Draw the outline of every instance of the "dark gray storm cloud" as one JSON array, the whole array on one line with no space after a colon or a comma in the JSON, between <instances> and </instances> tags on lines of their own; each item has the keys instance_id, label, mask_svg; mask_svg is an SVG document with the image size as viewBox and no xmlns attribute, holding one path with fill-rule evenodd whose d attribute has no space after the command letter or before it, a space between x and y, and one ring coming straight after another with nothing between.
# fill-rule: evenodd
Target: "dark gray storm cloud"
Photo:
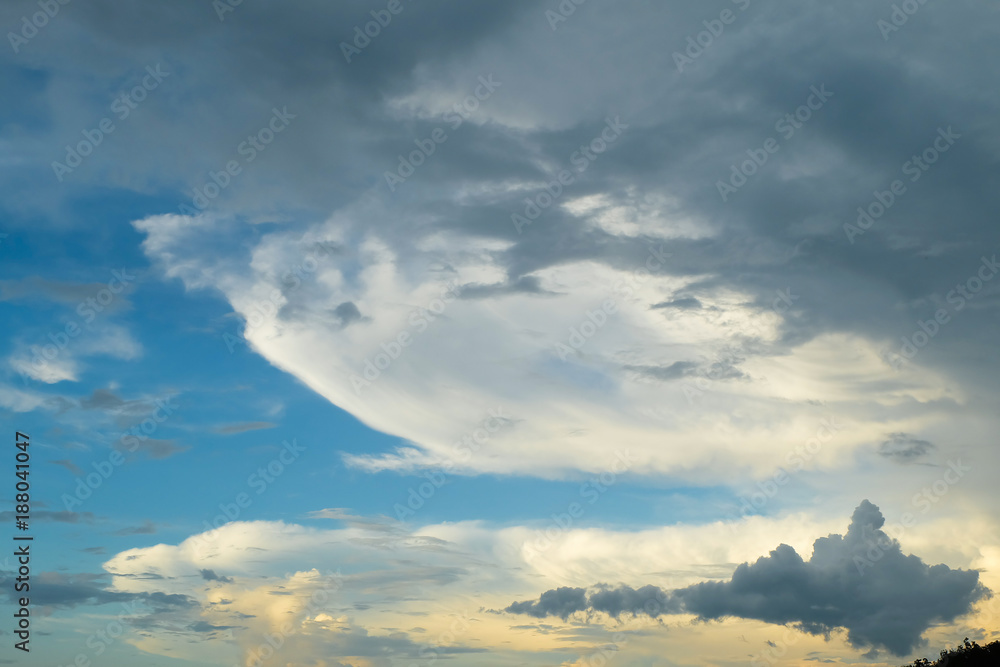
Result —
<instances>
[{"instance_id":1,"label":"dark gray storm cloud","mask_svg":"<svg viewBox=\"0 0 1000 667\"><path fill-rule=\"evenodd\" d=\"M589 599L589 606L594 611L606 613L615 618L627 613L636 614L643 613L651 617L656 618L663 614L680 613L681 607L678 600L672 597L657 586L647 585L635 590L627 585L615 588L604 585L591 595Z\"/></svg>"},{"instance_id":2,"label":"dark gray storm cloud","mask_svg":"<svg viewBox=\"0 0 1000 667\"><path fill-rule=\"evenodd\" d=\"M697 4L627 2L586 5L553 31L541 7L529 2L407 4L389 27L348 62L341 46L381 3L243 3L221 21L209 2L149 4L103 0L72 7L17 53L0 53L15 74L0 89L33 112L5 127L14 160L2 169L5 208L59 220L52 206L94 184L128 192L170 191L173 212L236 154L240 142L264 125L276 105L297 116L288 130L212 203L213 213L300 225L369 196L385 205L386 213L359 223L380 233L404 257L418 240L443 229L511 245L491 253L508 275L501 283L468 287L466 298L514 292L535 293L532 272L584 259L628 270L640 264L654 241L672 256L658 273L696 278L677 298L660 301L660 310L695 309L715 289L740 288L757 305L770 307L776 290L791 289L795 299L781 324L782 345L805 342L823 333L847 331L887 342L887 355L945 303L948 292L977 272L981 255L998 251L994 217L1000 195L993 183L1000 74L990 65L1000 57L997 25L987 7L970 1L926 5L898 32L878 28L892 9L868 2L749 3L732 26L679 72L675 56L717 11ZM664 195L673 202L669 218L690 219L710 235L660 237L654 228L630 237L583 223L587 216L553 205L520 235L508 222L531 192L512 185L544 182L599 130L608 116L620 115L630 129L569 187L558 203L588 195L604 195L612 206ZM149 66L160 62L172 74L64 184L54 181L51 165L68 141L109 113L108 103ZM988 383L995 360L981 311L967 307L919 357L919 364L942 364L974 383ZM453 132L440 111L403 115L392 104L431 89L458 103L490 72L503 84L479 112ZM385 189L384 173L437 126L449 129L449 140L396 193ZM781 148L724 202L716 185L773 136ZM897 178L907 189L863 235L850 238L844 228ZM903 167L950 127L962 137L914 181ZM833 93L803 124L779 123L808 102L813 86ZM106 95L75 95L80 68L86 68L90 90L103 88ZM0 7L3 25L19 25L21 8ZM980 304L996 304L996 282L978 296ZM491 193L458 198L455 192ZM336 314L343 326L354 315Z\"/></svg>"},{"instance_id":3,"label":"dark gray storm cloud","mask_svg":"<svg viewBox=\"0 0 1000 667\"><path fill-rule=\"evenodd\" d=\"M975 603L991 594L979 582L979 572L925 564L919 557L903 554L899 543L881 530L886 521L877 507L866 500L857 507L845 535L833 534L815 540L811 557L807 562L792 547L783 544L753 563L742 563L727 581L704 582L672 591L649 585L641 588L601 586L588 596L582 588L562 588L544 592L538 601L516 602L504 611L537 617L556 616L563 618L580 611L604 612L616 618L623 613L644 614L655 618L665 613L691 613L706 621L735 617L793 626L804 632L828 637L835 631L846 630L848 643L857 648L884 648L896 655L906 655L923 643L922 634L935 623L948 623L971 611Z\"/></svg>"}]
</instances>

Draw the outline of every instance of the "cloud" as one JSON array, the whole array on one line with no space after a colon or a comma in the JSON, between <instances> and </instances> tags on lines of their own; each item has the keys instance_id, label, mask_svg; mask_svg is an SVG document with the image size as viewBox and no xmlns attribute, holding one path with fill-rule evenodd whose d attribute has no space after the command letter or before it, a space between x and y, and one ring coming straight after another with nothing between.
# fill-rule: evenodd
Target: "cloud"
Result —
<instances>
[{"instance_id":1,"label":"cloud","mask_svg":"<svg viewBox=\"0 0 1000 667\"><path fill-rule=\"evenodd\" d=\"M77 346L77 350L81 356L87 356L102 355L129 361L139 358L143 352L143 347L132 335L130 331L123 326L112 324L104 324L96 328L95 335L82 338Z\"/></svg>"},{"instance_id":2,"label":"cloud","mask_svg":"<svg viewBox=\"0 0 1000 667\"><path fill-rule=\"evenodd\" d=\"M51 398L34 392L20 390L4 385L0 385L0 406L18 413L29 412L46 405L51 405Z\"/></svg>"},{"instance_id":3,"label":"cloud","mask_svg":"<svg viewBox=\"0 0 1000 667\"><path fill-rule=\"evenodd\" d=\"M624 585L617 587L599 584L596 591L588 596L585 588L564 587L544 592L537 601L515 602L503 610L509 613L524 614L538 618L557 616L565 620L574 613L585 611L603 612L617 619L624 614L645 614L654 618L667 614L682 613L680 602L658 587L650 584L637 589Z\"/></svg>"},{"instance_id":4,"label":"cloud","mask_svg":"<svg viewBox=\"0 0 1000 667\"><path fill-rule=\"evenodd\" d=\"M658 309L668 308L683 309L699 309L703 307L701 302L697 298L691 297L680 297L672 300L655 304L651 306L651 308Z\"/></svg>"},{"instance_id":5,"label":"cloud","mask_svg":"<svg viewBox=\"0 0 1000 667\"><path fill-rule=\"evenodd\" d=\"M889 435L890 439L881 443L878 449L878 455L900 463L909 463L921 458L935 448L931 442L919 439L907 433L893 433Z\"/></svg>"},{"instance_id":6,"label":"cloud","mask_svg":"<svg viewBox=\"0 0 1000 667\"><path fill-rule=\"evenodd\" d=\"M307 513L307 518L318 519L329 519L341 521L347 526L367 531L400 535L406 533L403 527L397 520L384 516L369 517L357 515L345 508L326 508Z\"/></svg>"},{"instance_id":7,"label":"cloud","mask_svg":"<svg viewBox=\"0 0 1000 667\"><path fill-rule=\"evenodd\" d=\"M504 610L510 613L524 614L538 618L543 618L547 616L556 616L565 619L572 614L587 609L586 591L582 588L562 587L542 593L537 602L528 601L513 603Z\"/></svg>"},{"instance_id":8,"label":"cloud","mask_svg":"<svg viewBox=\"0 0 1000 667\"><path fill-rule=\"evenodd\" d=\"M68 326L64 324L54 325L53 330L38 336L44 341L40 344L21 345L8 359L9 366L25 378L29 378L48 384L54 384L64 381L78 382L85 366L79 359L94 356L104 356L131 361L139 358L143 352L142 346L124 326L105 321L83 327L80 322L75 322L77 334L72 338L62 331ZM45 337L46 333L53 338L61 336L58 346Z\"/></svg>"},{"instance_id":9,"label":"cloud","mask_svg":"<svg viewBox=\"0 0 1000 667\"><path fill-rule=\"evenodd\" d=\"M40 607L72 608L82 605L99 605L140 600L147 602L154 607L159 609L189 607L194 604L192 599L184 595L155 592L124 592L107 589L97 583L104 575L80 574L68 574L49 572L42 572L34 576L31 583L32 603ZM16 599L16 592L5 587L2 594L12 601Z\"/></svg>"},{"instance_id":10,"label":"cloud","mask_svg":"<svg viewBox=\"0 0 1000 667\"><path fill-rule=\"evenodd\" d=\"M338 321L341 327L345 327L354 322L363 320L364 318L357 306L353 302L347 301L336 306L332 311L334 316Z\"/></svg>"},{"instance_id":11,"label":"cloud","mask_svg":"<svg viewBox=\"0 0 1000 667\"><path fill-rule=\"evenodd\" d=\"M80 364L67 353L49 360L45 360L41 348L33 347L30 355L26 353L19 356L10 357L9 362L11 368L22 375L47 384L54 384L64 381L77 381L80 370Z\"/></svg>"},{"instance_id":12,"label":"cloud","mask_svg":"<svg viewBox=\"0 0 1000 667\"><path fill-rule=\"evenodd\" d=\"M204 621L200 621L188 627L192 632L201 633L209 633L238 628L240 626L232 626L212 625Z\"/></svg>"},{"instance_id":13,"label":"cloud","mask_svg":"<svg viewBox=\"0 0 1000 667\"><path fill-rule=\"evenodd\" d=\"M589 607L594 611L606 613L614 618L618 618L623 614L630 613L634 614L643 613L654 618L664 614L681 612L681 606L678 600L666 594L658 586L648 585L637 589L627 586L622 586L615 588L605 585L599 585L599 590L591 595L589 599Z\"/></svg>"},{"instance_id":14,"label":"cloud","mask_svg":"<svg viewBox=\"0 0 1000 667\"><path fill-rule=\"evenodd\" d=\"M53 522L75 524L80 523L91 524L96 523L97 517L91 512L54 511L44 510L34 510L31 514L31 519L35 521L49 521ZM0 512L0 520L5 521L13 521L17 513L12 511Z\"/></svg>"},{"instance_id":15,"label":"cloud","mask_svg":"<svg viewBox=\"0 0 1000 667\"><path fill-rule=\"evenodd\" d=\"M36 276L32 276L18 280L0 280L0 301L7 301L27 299L44 299L54 302L75 306L85 303L87 299L92 299L100 292L107 289L107 284L97 283L79 283L47 280ZM129 304L119 293L109 304L104 306L105 310L117 309ZM128 290L128 282L123 285Z\"/></svg>"},{"instance_id":16,"label":"cloud","mask_svg":"<svg viewBox=\"0 0 1000 667\"><path fill-rule=\"evenodd\" d=\"M229 435L238 434L251 431L274 428L278 425L272 422L260 421L244 422L228 424L216 427L215 431L221 434Z\"/></svg>"},{"instance_id":17,"label":"cloud","mask_svg":"<svg viewBox=\"0 0 1000 667\"><path fill-rule=\"evenodd\" d=\"M671 55L706 18L697 6L627 1L628 9L589 7L556 33L525 3L491 9L492 24L447 4L402 17L409 27L398 43L377 42L347 68L315 64L343 61L314 25L298 25L271 8L240 9L244 25L267 25L273 42L252 45L242 33L220 36L220 60L194 35L154 32L179 63L199 74L182 82L211 92L205 103L238 110L236 118L182 122L194 109L162 109L164 121L149 126L143 149L119 154L110 143L89 163L91 179L112 165L187 193L233 154L232 123L253 127L268 106L244 99L238 82L258 79L250 66L257 48L276 55L267 91L295 112L349 94L357 111L345 117L306 113L201 216L152 216L136 221L146 255L164 277L222 294L239 317L254 321L277 289L276 314L246 333L252 350L373 428L407 440L430 466L475 425L477 412L503 403L520 422L467 472L558 476L601 471L603 444L615 438L635 444L644 474L680 474L714 483L769 464L788 443L808 438L802 423L820 403L858 422L837 448L866 448L886 431L914 432L928 421L951 423L969 381L985 385L994 374L982 313L969 308L919 355L917 368L895 374L887 363L901 336L940 305L957 277L973 274L979 248L995 248L991 224L997 196L988 183L995 103L980 98L986 60L927 45L989 33L982 9L967 4L950 11L948 25L935 32L912 21L891 44L863 37L884 12L855 0L831 28L822 2L754 9L692 67L679 74ZM852 245L842 225L944 121L985 133L948 154L894 206L893 213ZM384 185L403 148L446 122L450 109L491 72L504 83L396 193ZM835 94L729 202L722 202L714 185L775 131L775 124L824 83ZM616 115L630 127L520 234L509 222ZM418 334L370 387L351 385L400 333ZM611 298L617 311L567 356L557 353L594 310ZM291 290L281 280L324 242L341 248ZM466 19L462 40L442 45L419 34L420 26ZM747 436L736 449L711 430L739 408ZM86 28L115 44L130 37L95 8ZM316 25L353 25L348 8L330 6L316 15ZM704 400L688 401L682 387L700 377L716 384ZM189 10L156 10L134 21L171 25ZM461 296L439 313L426 310L452 284ZM941 212L953 210L961 225L958 236L940 227ZM802 37L820 28L832 37L817 50ZM194 156L177 154L181 125L184 140L204 147ZM37 56L63 73L59 50ZM743 361L727 366L718 359L736 346ZM850 109L872 108L872 123L859 123ZM587 87L574 83L579 70L595 73ZM281 225L248 227L242 221L275 220ZM150 114L166 99L150 98L143 111ZM932 56L938 68L910 68ZM938 248L930 264L917 248ZM291 61L279 45L302 49Z\"/></svg>"},{"instance_id":18,"label":"cloud","mask_svg":"<svg viewBox=\"0 0 1000 667\"><path fill-rule=\"evenodd\" d=\"M437 596L429 594L478 576L468 567L470 555L445 540L403 531L391 536L358 524L334 530L319 530L276 522L236 522L172 545L163 544L120 552L105 564L117 590L139 593L154 590L167 594L188 596L201 603L184 618L174 619L188 629L199 621L214 626L241 626L249 629L237 639L243 650L256 648L262 636L279 631L286 640L281 659L290 662L314 660L317 655L380 657L389 654L416 658L426 646L397 625L402 617L373 626L353 618L353 613L370 609L390 617L398 611L419 611L424 621L446 630L452 623L451 613L434 614L426 605ZM479 647L464 645L464 637L457 634L435 650L443 656L485 651ZM318 563L343 563L362 556L350 573L297 568ZM468 600L459 600L457 609L467 609ZM472 632L471 621L465 621L465 632ZM502 577L491 565L485 571ZM434 542L433 549L425 548L424 542ZM386 611L387 603L396 611Z\"/></svg>"},{"instance_id":19,"label":"cloud","mask_svg":"<svg viewBox=\"0 0 1000 667\"><path fill-rule=\"evenodd\" d=\"M690 362L680 361L672 363L668 366L640 366L628 365L624 367L625 370L637 373L654 379L667 381L674 380L691 375L698 368L698 364Z\"/></svg>"},{"instance_id":20,"label":"cloud","mask_svg":"<svg viewBox=\"0 0 1000 667\"><path fill-rule=\"evenodd\" d=\"M858 488L909 496L912 467L885 481L853 463L892 433L914 433L939 443L959 432L983 471L995 468L996 341L993 332L996 279L899 373L888 363L901 340L949 304L946 295L996 249L997 88L995 22L984 3L956 3L926 12L884 41L875 28L887 9L867 1L755 3L683 73L671 58L711 17L700 3L588 3L555 31L535 3L439 3L406 11L348 66L337 46L368 13L353 3L317 3L306 22L279 3L244 3L222 24L196 4L93 1L60 15L25 52L33 85L7 95L27 109L4 137L4 206L33 226L81 224L81 238L111 239L90 228L94 185L119 195L161 193L182 202L234 156L234 147L283 104L299 117L200 217L154 216L137 221L147 258L164 279L223 296L238 318L264 322L247 330L250 350L371 427L406 442L343 459L365 471L437 466L498 407L511 417L462 471L575 479L607 468L609 442L627 442L636 459L628 474L712 494L697 515L719 517L718 494L745 492L815 437L821 419L837 414L851 419L765 511L781 511L804 498L860 497ZM611 542L636 539L676 570L695 562L718 571L774 545L748 541L738 550L716 536L703 548L711 527L657 531L574 531L538 558L533 588L577 587L619 576L633 589L609 589L597 604L611 613L633 601L652 568ZM55 188L50 166L56 148L107 113L107 97L80 91L120 89L160 58L174 75L65 182ZM848 241L843 227L946 122L968 135L862 236ZM836 95L726 202L715 185L773 133L776 121L803 103L812 86L826 84ZM605 125L617 115L629 128L520 234L510 223ZM350 535L351 545L381 556L394 548L437 556L457 540L447 529L419 536L373 528ZM406 183L390 193L383 174L438 126L448 127L449 138ZM445 118L485 74L504 84L454 133ZM45 383L87 378L85 358L69 356L34 376ZM326 241L340 249L290 289L283 279ZM463 561L435 570L413 572L449 586L476 568ZM202 586L196 571L209 566L237 578L240 570L195 558L183 575ZM919 446L903 443L882 453L889 461L918 457ZM964 506L997 510L989 488ZM239 526L222 534L234 550L246 547L237 530L264 530ZM5 25L19 25L22 9L0 6ZM438 308L443 289L460 284L461 297ZM334 517L353 532L366 522L345 512ZM152 455L174 451L166 438L148 443ZM350 100L350 113L323 113L341 100ZM692 515L671 501L670 520ZM746 521L766 536L776 523ZM28 407L36 398L14 395L8 403ZM800 554L809 546L780 533ZM412 341L395 354L401 332ZM48 330L26 343L47 343Z\"/></svg>"},{"instance_id":21,"label":"cloud","mask_svg":"<svg viewBox=\"0 0 1000 667\"><path fill-rule=\"evenodd\" d=\"M472 283L459 286L456 290L462 299L478 299L515 294L532 294L537 295L552 294L542 287L538 276L522 276L515 280L488 285L484 284Z\"/></svg>"},{"instance_id":22,"label":"cloud","mask_svg":"<svg viewBox=\"0 0 1000 667\"><path fill-rule=\"evenodd\" d=\"M109 389L95 388L91 395L83 398L79 401L80 407L86 410L117 411L134 409L132 408L141 404L141 401L127 401L122 398ZM144 413L141 410L139 414Z\"/></svg>"},{"instance_id":23,"label":"cloud","mask_svg":"<svg viewBox=\"0 0 1000 667\"><path fill-rule=\"evenodd\" d=\"M510 278L502 252L470 248L466 237L455 231L435 235L445 245L402 249L363 221L388 214L380 203L365 200L347 208L306 234L274 232L256 247L252 263L244 269L196 250L198 233L225 223L199 218L182 224L174 217L153 217L136 222L152 260L192 288L207 287L205 277L227 272L224 290L237 313L256 322L258 305L278 287L274 277L297 262L315 240L339 241L360 234L365 238L341 256L320 264L313 283L298 288L309 309L279 312L246 330L252 348L373 428L408 440L406 466L433 466L453 455L454 443L476 429L490 408L503 407L515 426L491 435L490 455L470 458L467 471L560 476L575 468L598 473L607 466L606 441L628 441L643 475L682 470L692 479L718 479L740 468L762 467L784 455L784 442L805 442L832 405L860 422L884 425L866 387L878 381L882 397L901 397L894 424L910 426L919 414L906 397L934 400L944 395L941 382L916 372L885 376L886 364L875 342L845 335L824 335L778 353L781 320L771 309L753 304L754 296L727 286L702 290L698 297L707 307L679 311L670 327L662 326L663 309L649 309L664 296L691 284L694 278L659 274L637 281L634 271L650 254L646 247L628 250L635 264L585 261L549 264L531 274L548 296L523 291L444 301L449 284L494 284ZM735 450L712 429L715 400L691 405L681 384L692 376L714 382L722 404L753 401L743 446ZM327 313L349 300L369 318L346 327L331 322ZM348 458L368 470L400 468L397 452ZM665 420L648 417L655 409L671 419L670 437L690 443L690 447L662 447ZM669 384L678 401L664 401L648 388L650 379ZM815 359L848 357L836 370L813 367ZM603 325L584 342L579 327L595 318ZM406 333L407 344L373 366ZM754 382L777 375L789 375L789 382ZM611 298L615 314L594 311ZM858 434L842 433L845 443L860 443ZM616 296L614 286L622 281L629 288ZM573 457L564 456L572 432ZM437 420L424 418L433 403ZM670 350L675 359L664 362L662 350ZM497 282L472 278L496 274ZM388 401L398 409L383 410ZM807 373L808 385L797 380Z\"/></svg>"},{"instance_id":24,"label":"cloud","mask_svg":"<svg viewBox=\"0 0 1000 667\"><path fill-rule=\"evenodd\" d=\"M115 446L121 451L131 451L140 452L152 459L156 460L165 459L188 450L191 446L183 445L178 445L175 440L148 438L143 439L138 439L138 444L133 450L131 445L127 445L121 441L118 441Z\"/></svg>"},{"instance_id":25,"label":"cloud","mask_svg":"<svg viewBox=\"0 0 1000 667\"><path fill-rule=\"evenodd\" d=\"M68 470L72 474L78 477L84 476L84 471L73 462L67 459L61 459L59 460L55 460L49 461L50 463L61 466Z\"/></svg>"},{"instance_id":26,"label":"cloud","mask_svg":"<svg viewBox=\"0 0 1000 667\"><path fill-rule=\"evenodd\" d=\"M156 524L149 520L145 520L142 525L138 526L127 527L116 531L113 534L117 536L140 535L155 534L157 530Z\"/></svg>"},{"instance_id":27,"label":"cloud","mask_svg":"<svg viewBox=\"0 0 1000 667\"><path fill-rule=\"evenodd\" d=\"M930 566L914 555L904 555L898 542L881 530L885 521L878 508L866 500L855 509L846 535L833 534L816 540L810 560L806 561L790 546L784 543L752 564L743 562L728 581L701 582L684 588L664 590L652 585L635 590L627 586L616 588L602 586L585 600L583 588L562 588L544 592L537 602L512 603L505 611L541 617L552 615L566 618L577 611L602 611L616 617L625 612L640 613L655 617L663 613L691 613L703 620L737 617L777 624L792 624L804 632L828 637L837 630L847 630L847 640L855 649L883 648L900 657L923 645L923 633L937 623L948 623L971 611L974 603L991 594L979 582L979 572L938 565Z\"/></svg>"},{"instance_id":28,"label":"cloud","mask_svg":"<svg viewBox=\"0 0 1000 667\"><path fill-rule=\"evenodd\" d=\"M152 398L144 396L137 398L126 399L109 389L97 388L88 396L84 396L76 402L81 410L98 412L111 417L118 428L127 429L145 421L155 422L158 426L172 415L177 406L171 404L176 395L170 394L163 397Z\"/></svg>"}]
</instances>

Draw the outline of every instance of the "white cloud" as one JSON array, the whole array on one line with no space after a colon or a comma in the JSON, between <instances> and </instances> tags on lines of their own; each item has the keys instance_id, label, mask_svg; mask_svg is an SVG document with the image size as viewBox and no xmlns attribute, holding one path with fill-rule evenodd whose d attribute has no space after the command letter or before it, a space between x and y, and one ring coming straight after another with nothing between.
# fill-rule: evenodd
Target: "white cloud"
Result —
<instances>
[{"instance_id":1,"label":"white cloud","mask_svg":"<svg viewBox=\"0 0 1000 667\"><path fill-rule=\"evenodd\" d=\"M923 418L912 402L960 397L943 378L913 370L892 375L875 342L844 334L825 336L777 353L782 316L734 288L698 286L707 276L650 275L642 265L621 269L594 262L565 263L533 272L542 293L502 290L464 299L442 300L451 284L499 285L507 274L498 256L504 247L478 248L464 234L436 230L402 256L366 222L390 214L381 204L368 202L349 208L305 233L277 232L264 236L244 265L199 242L199 230L210 230L214 224L160 216L135 223L148 237L144 245L151 258L192 288L216 286L250 324L245 334L253 349L368 425L414 443L410 450L349 459L367 469L410 469L455 457L455 444L478 428L490 409L502 409L509 422L462 467L468 471L560 476L573 468L593 472L603 470L616 449L629 448L637 471L647 474L685 471L691 480L717 480L745 467L768 473L791 445L807 441L825 416L851 414L851 425L839 436L840 448L856 447L886 428L885 417L872 409L872 402L897 405L893 429L912 432ZM352 243L358 250L317 260L294 286L280 278L303 263L314 243ZM696 295L701 307L692 310L658 307L680 296ZM346 325L330 313L350 301L362 317ZM717 425L740 422L739 447ZM649 262L663 261L651 247ZM829 358L844 360L835 367L825 365Z\"/></svg>"},{"instance_id":2,"label":"white cloud","mask_svg":"<svg viewBox=\"0 0 1000 667\"><path fill-rule=\"evenodd\" d=\"M45 404L48 398L40 394L33 392L20 390L4 385L0 385L0 406L15 412L30 412Z\"/></svg>"},{"instance_id":3,"label":"white cloud","mask_svg":"<svg viewBox=\"0 0 1000 667\"><path fill-rule=\"evenodd\" d=\"M77 329L79 337L70 338L60 330L56 332L62 337L59 345L48 343L41 345L33 345L12 355L7 361L14 370L24 376L49 384L65 381L78 382L85 367L79 359L94 356L106 356L126 360L134 360L142 355L143 347L125 326L105 322L95 324L85 329Z\"/></svg>"},{"instance_id":4,"label":"white cloud","mask_svg":"<svg viewBox=\"0 0 1000 667\"><path fill-rule=\"evenodd\" d=\"M14 370L23 375L48 384L53 384L63 381L77 381L80 368L77 361L64 352L50 359L45 358L43 350L37 346L33 346L30 351L10 358L9 363Z\"/></svg>"}]
</instances>

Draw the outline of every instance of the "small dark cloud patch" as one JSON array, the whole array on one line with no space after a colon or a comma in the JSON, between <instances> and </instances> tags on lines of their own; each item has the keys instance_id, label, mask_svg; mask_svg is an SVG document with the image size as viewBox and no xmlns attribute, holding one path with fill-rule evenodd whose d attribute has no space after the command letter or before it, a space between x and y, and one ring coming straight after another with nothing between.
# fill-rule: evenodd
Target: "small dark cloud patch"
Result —
<instances>
[{"instance_id":1,"label":"small dark cloud patch","mask_svg":"<svg viewBox=\"0 0 1000 667\"><path fill-rule=\"evenodd\" d=\"M648 378L661 381L667 381L679 379L688 376L693 375L699 367L697 363L682 361L678 361L666 366L643 366L631 365L623 366L624 370L629 371Z\"/></svg>"},{"instance_id":2,"label":"small dark cloud patch","mask_svg":"<svg viewBox=\"0 0 1000 667\"><path fill-rule=\"evenodd\" d=\"M275 428L277 424L265 421L255 421L253 422L245 422L222 425L215 429L215 432L226 435L231 435L258 430Z\"/></svg>"},{"instance_id":3,"label":"small dark cloud patch","mask_svg":"<svg viewBox=\"0 0 1000 667\"><path fill-rule=\"evenodd\" d=\"M543 295L552 293L542 288L539 279L534 276L523 276L514 281L491 284L471 283L461 286L458 291L460 299L479 299L512 294L530 294Z\"/></svg>"},{"instance_id":4,"label":"small dark cloud patch","mask_svg":"<svg viewBox=\"0 0 1000 667\"><path fill-rule=\"evenodd\" d=\"M341 328L347 327L354 322L363 320L364 317L355 303L349 301L339 304L333 311L333 315L337 320Z\"/></svg>"},{"instance_id":5,"label":"small dark cloud patch","mask_svg":"<svg viewBox=\"0 0 1000 667\"><path fill-rule=\"evenodd\" d=\"M561 587L543 593L537 602L530 601L520 602L515 602L504 610L510 613L523 614L538 618L543 618L549 616L556 616L566 620L572 613L587 610L586 590L582 588Z\"/></svg>"},{"instance_id":6,"label":"small dark cloud patch","mask_svg":"<svg viewBox=\"0 0 1000 667\"><path fill-rule=\"evenodd\" d=\"M200 569L200 574L203 579L207 581L217 581L225 583L231 583L232 579L228 577L222 576L217 575L213 570L209 569Z\"/></svg>"},{"instance_id":7,"label":"small dark cloud patch","mask_svg":"<svg viewBox=\"0 0 1000 667\"><path fill-rule=\"evenodd\" d=\"M703 308L701 301L693 297L682 297L670 301L662 302L652 305L651 309L667 309L690 310L695 310Z\"/></svg>"},{"instance_id":8,"label":"small dark cloud patch","mask_svg":"<svg viewBox=\"0 0 1000 667\"><path fill-rule=\"evenodd\" d=\"M39 510L34 510L31 514L32 520L37 521L77 524L79 523L92 524L97 522L97 518L92 512L53 511ZM14 521L16 513L11 511L0 512L0 521Z\"/></svg>"},{"instance_id":9,"label":"small dark cloud patch","mask_svg":"<svg viewBox=\"0 0 1000 667\"><path fill-rule=\"evenodd\" d=\"M701 370L700 375L714 381L735 380L745 380L749 377L737 366L745 361L744 357L733 356L712 363Z\"/></svg>"},{"instance_id":10,"label":"small dark cloud patch","mask_svg":"<svg viewBox=\"0 0 1000 667\"><path fill-rule=\"evenodd\" d=\"M146 520L139 526L127 527L114 532L113 534L119 536L153 534L156 532L156 526L153 522Z\"/></svg>"},{"instance_id":11,"label":"small dark cloud patch","mask_svg":"<svg viewBox=\"0 0 1000 667\"><path fill-rule=\"evenodd\" d=\"M80 407L87 410L102 410L107 411L118 410L130 404L110 390L99 388L93 391L91 395L80 400Z\"/></svg>"},{"instance_id":12,"label":"small dark cloud patch","mask_svg":"<svg viewBox=\"0 0 1000 667\"><path fill-rule=\"evenodd\" d=\"M84 471L71 461L67 459L62 459L58 460L53 460L48 462L50 463L61 466L68 470L72 474L78 477L83 477Z\"/></svg>"},{"instance_id":13,"label":"small dark cloud patch","mask_svg":"<svg viewBox=\"0 0 1000 667\"><path fill-rule=\"evenodd\" d=\"M19 280L6 280L0 281L0 301L13 301L23 299L36 299L41 298L52 302L70 305L77 305L90 298L94 298L103 290L107 290L107 285L100 283L79 283L47 280L36 276L32 276ZM109 309L121 308L124 303L116 303L124 300L120 294L104 308ZM130 284L125 283L126 292Z\"/></svg>"},{"instance_id":14,"label":"small dark cloud patch","mask_svg":"<svg viewBox=\"0 0 1000 667\"><path fill-rule=\"evenodd\" d=\"M199 606L197 602L187 596L180 594L165 594L158 591L153 593L144 593L136 594L136 597L144 599L148 601L155 606L160 607L194 607Z\"/></svg>"},{"instance_id":15,"label":"small dark cloud patch","mask_svg":"<svg viewBox=\"0 0 1000 667\"><path fill-rule=\"evenodd\" d=\"M208 633L232 629L235 629L239 626L219 626L210 624L204 621L199 621L189 626L189 629L194 632L201 633Z\"/></svg>"},{"instance_id":16,"label":"small dark cloud patch","mask_svg":"<svg viewBox=\"0 0 1000 667\"><path fill-rule=\"evenodd\" d=\"M118 428L127 430L136 425L147 421L151 418L157 423L161 423L165 418L170 416L176 407L172 402L173 397L125 399L109 389L97 388L89 395L78 400L74 405L83 410L101 412L109 416Z\"/></svg>"},{"instance_id":17,"label":"small dark cloud patch","mask_svg":"<svg viewBox=\"0 0 1000 667\"><path fill-rule=\"evenodd\" d=\"M893 461L901 463L909 463L918 460L935 448L931 442L917 438L907 433L898 432L889 435L889 439L881 443L878 449L879 455Z\"/></svg>"},{"instance_id":18,"label":"small dark cloud patch","mask_svg":"<svg viewBox=\"0 0 1000 667\"><path fill-rule=\"evenodd\" d=\"M160 460L165 459L189 449L189 447L176 444L174 440L147 438L143 440L136 437L138 444L136 447L134 443L127 445L120 440L116 445L116 449L129 451L133 450L145 454L149 459Z\"/></svg>"},{"instance_id":19,"label":"small dark cloud patch","mask_svg":"<svg viewBox=\"0 0 1000 667\"><path fill-rule=\"evenodd\" d=\"M623 369L649 379L663 382L676 380L687 377L701 377L714 381L737 380L746 379L747 375L736 366L745 359L736 357L729 359L725 359L708 364L688 361L679 361L663 366L639 365L625 365Z\"/></svg>"}]
</instances>

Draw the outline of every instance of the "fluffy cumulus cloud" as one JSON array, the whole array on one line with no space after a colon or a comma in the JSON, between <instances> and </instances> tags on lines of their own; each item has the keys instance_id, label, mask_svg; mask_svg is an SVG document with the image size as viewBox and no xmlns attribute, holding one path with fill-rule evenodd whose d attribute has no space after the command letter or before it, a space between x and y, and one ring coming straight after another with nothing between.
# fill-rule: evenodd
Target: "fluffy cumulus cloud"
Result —
<instances>
[{"instance_id":1,"label":"fluffy cumulus cloud","mask_svg":"<svg viewBox=\"0 0 1000 667\"><path fill-rule=\"evenodd\" d=\"M467 605L440 619L423 619L423 631L371 630L359 621L372 616L364 610L378 609L386 623L400 623L406 614L385 613L387 605L407 612L424 608L436 587L449 585L470 576L461 548L448 540L404 530L394 524L373 520L367 524L348 521L345 528L319 530L278 522L232 522L206 533L195 535L177 545L163 545L120 552L104 565L112 575L112 596L150 595L183 596L197 602L184 617L170 619L196 634L227 628L244 659L271 659L278 643L281 660L309 662L319 655L338 656L343 663L388 664L386 656L417 658L423 655L451 656L483 651L464 639L476 609ZM192 655L188 633L178 632L176 643L162 638L144 645L149 651L175 650ZM304 562L323 563L323 568L295 569ZM454 625L450 641L437 640ZM396 554L405 554L406 566L395 562ZM351 519L340 512L337 518Z\"/></svg>"},{"instance_id":2,"label":"fluffy cumulus cloud","mask_svg":"<svg viewBox=\"0 0 1000 667\"><path fill-rule=\"evenodd\" d=\"M602 586L588 597L584 588L561 588L544 592L537 602L514 602L505 611L538 617L557 616L564 619L576 612L604 612L616 618L624 613L657 617L665 613L691 613L701 619L746 618L777 624L792 624L806 633L827 636L837 630L846 630L849 643L856 647L884 648L897 655L906 655L923 643L922 634L935 623L948 623L971 611L974 603L991 594L979 582L979 572L925 564L918 556L904 554L898 541L882 530L885 520L878 508L866 500L857 507L845 535L834 534L815 540L811 558L805 561L794 548L784 543L752 564L745 562L734 571L729 581L708 581L669 591L650 584L641 588Z\"/></svg>"}]
</instances>

